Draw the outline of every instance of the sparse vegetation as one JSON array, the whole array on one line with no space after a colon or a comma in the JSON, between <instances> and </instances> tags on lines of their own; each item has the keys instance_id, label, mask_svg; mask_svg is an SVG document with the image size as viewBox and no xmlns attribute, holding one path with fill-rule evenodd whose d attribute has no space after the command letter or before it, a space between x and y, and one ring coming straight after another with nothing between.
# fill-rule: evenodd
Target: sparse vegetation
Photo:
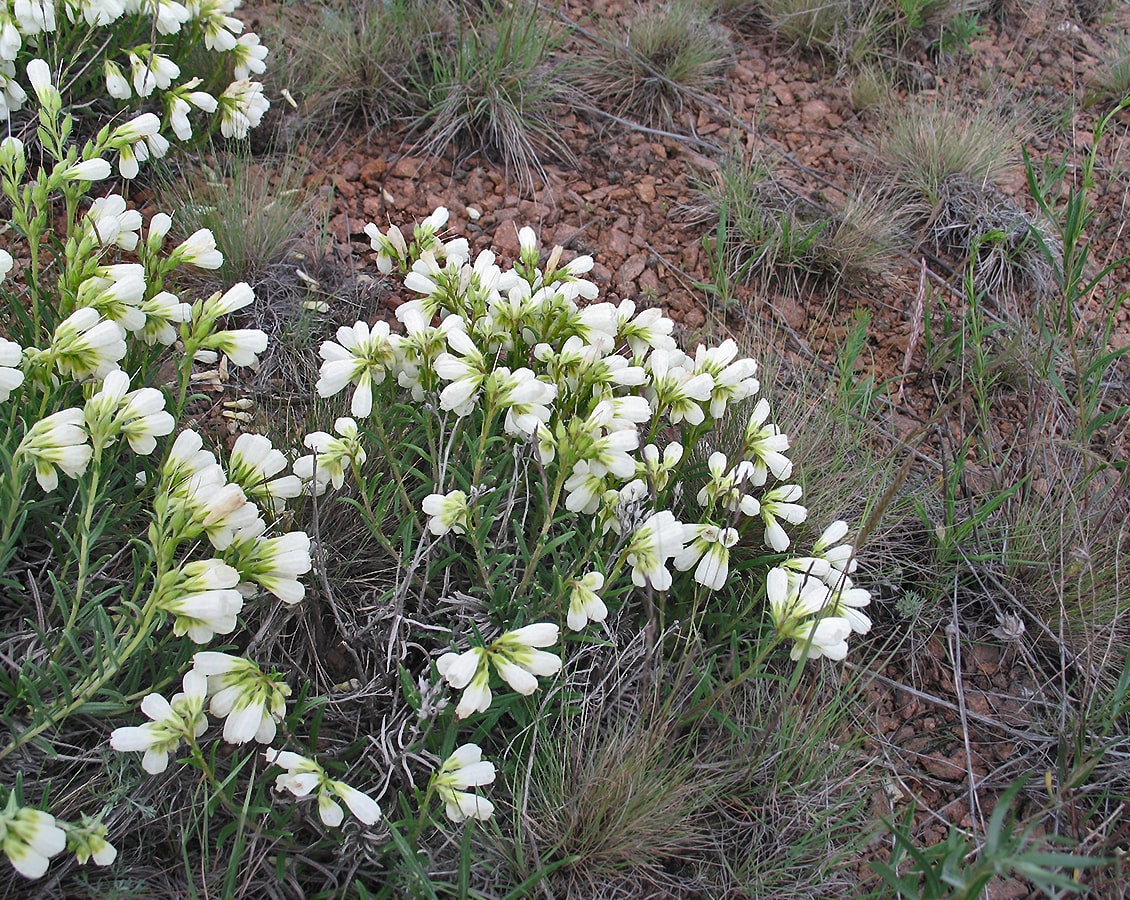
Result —
<instances>
[{"instance_id":1,"label":"sparse vegetation","mask_svg":"<svg viewBox=\"0 0 1130 900\"><path fill-rule=\"evenodd\" d=\"M0 146L0 615L0 893L15 897L219 896L232 898L571 897L977 898L997 890L1107 899L1125 890L1125 798L1130 795L1130 545L1129 260L1123 257L1126 10L1079 0L649 0L638 5L322 0L260 9L271 53L206 4L79 15L17 3L0 40L0 101L15 134ZM189 76L214 64L215 98ZM164 133L207 151L176 156Z\"/></svg>"},{"instance_id":2,"label":"sparse vegetation","mask_svg":"<svg viewBox=\"0 0 1130 900\"><path fill-rule=\"evenodd\" d=\"M645 122L671 127L683 108L688 95L709 94L720 85L733 63L733 48L726 29L712 21L706 9L694 0L668 0L654 9L642 9L623 29L606 35L578 73L580 87L599 108L620 116L629 116Z\"/></svg>"}]
</instances>

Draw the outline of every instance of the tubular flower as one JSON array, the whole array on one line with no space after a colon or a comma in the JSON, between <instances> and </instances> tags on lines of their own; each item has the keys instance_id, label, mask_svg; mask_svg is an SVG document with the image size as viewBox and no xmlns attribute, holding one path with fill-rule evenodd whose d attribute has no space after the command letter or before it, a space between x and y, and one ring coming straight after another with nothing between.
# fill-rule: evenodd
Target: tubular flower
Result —
<instances>
[{"instance_id":1,"label":"tubular flower","mask_svg":"<svg viewBox=\"0 0 1130 900\"><path fill-rule=\"evenodd\" d=\"M323 360L317 385L318 394L323 397L334 396L350 383L356 385L350 407L352 415L361 419L369 416L372 410L372 388L384 382L387 373L396 362L401 339L399 335L391 335L389 323L381 321L370 327L365 321L358 321L353 327L343 326L337 330L337 342L327 341L322 344L320 354Z\"/></svg>"},{"instance_id":2,"label":"tubular flower","mask_svg":"<svg viewBox=\"0 0 1130 900\"><path fill-rule=\"evenodd\" d=\"M455 712L457 719L465 718L475 712L482 712L489 708L492 701L492 696L489 686L489 668L486 648L477 647L460 654L449 652L444 654L436 660L437 670L452 688L464 691Z\"/></svg>"},{"instance_id":3,"label":"tubular flower","mask_svg":"<svg viewBox=\"0 0 1130 900\"><path fill-rule=\"evenodd\" d=\"M481 748L475 744L465 744L455 750L432 776L429 789L434 791L444 803L446 813L451 821L458 823L470 818L486 820L494 813L494 805L488 800L467 790L468 788L488 785L494 782L496 775L495 767L490 761L483 761Z\"/></svg>"},{"instance_id":4,"label":"tubular flower","mask_svg":"<svg viewBox=\"0 0 1130 900\"><path fill-rule=\"evenodd\" d=\"M142 388L127 394L130 377L120 369L108 374L103 382L102 389L88 400L85 406L84 415L92 443L99 448L108 445L119 435L125 436L135 453L147 456L156 448L156 438L171 433L176 421L165 409L165 398L159 389Z\"/></svg>"},{"instance_id":5,"label":"tubular flower","mask_svg":"<svg viewBox=\"0 0 1130 900\"><path fill-rule=\"evenodd\" d=\"M671 475L683 457L684 449L680 443L672 442L666 446L661 455L658 447L654 444L647 444L642 451L642 460L639 465L637 472L640 478L645 478L657 492L663 491L670 481Z\"/></svg>"},{"instance_id":6,"label":"tubular flower","mask_svg":"<svg viewBox=\"0 0 1130 900\"><path fill-rule=\"evenodd\" d=\"M173 80L180 76L180 68L173 60L155 53L147 46L134 48L129 54L133 87L139 97L148 97L156 88L163 91L169 88Z\"/></svg>"},{"instance_id":7,"label":"tubular flower","mask_svg":"<svg viewBox=\"0 0 1130 900\"><path fill-rule=\"evenodd\" d=\"M190 304L182 303L173 293L163 291L141 302L139 309L145 316L145 324L139 334L148 345L159 344L170 347L177 339L177 329L174 327L191 321L192 309Z\"/></svg>"},{"instance_id":8,"label":"tubular flower","mask_svg":"<svg viewBox=\"0 0 1130 900\"><path fill-rule=\"evenodd\" d=\"M312 564L310 552L311 542L308 535L301 531L293 531L270 538L263 538L256 535L247 540L240 540L238 535L232 546L232 552L229 560L238 571L243 582L254 582L290 606L303 600L305 589L298 577L310 571Z\"/></svg>"},{"instance_id":9,"label":"tubular flower","mask_svg":"<svg viewBox=\"0 0 1130 900\"><path fill-rule=\"evenodd\" d=\"M128 251L134 250L138 243L142 220L140 212L127 209L126 200L119 195L112 194L95 200L87 214L86 221L103 246L116 245Z\"/></svg>"},{"instance_id":10,"label":"tubular flower","mask_svg":"<svg viewBox=\"0 0 1130 900\"><path fill-rule=\"evenodd\" d=\"M766 493L760 500L760 513L765 525L765 544L780 553L788 548L790 539L778 519L794 524L800 524L807 519L807 508L795 502L803 495L800 485L783 485L774 488Z\"/></svg>"},{"instance_id":11,"label":"tubular flower","mask_svg":"<svg viewBox=\"0 0 1130 900\"><path fill-rule=\"evenodd\" d=\"M448 345L460 355L445 352L438 356L434 364L435 373L442 379L450 382L440 394L440 405L442 409L452 411L458 416L470 414L474 399L487 377L489 364L471 338L463 330L453 329L447 333Z\"/></svg>"},{"instance_id":12,"label":"tubular flower","mask_svg":"<svg viewBox=\"0 0 1130 900\"><path fill-rule=\"evenodd\" d=\"M694 536L691 541L682 552L675 557L674 567L683 572L698 563L694 576L695 581L713 590L719 590L725 583L728 573L728 563L729 551L736 543L739 536L737 530L731 527L723 528L710 524L686 525L687 533Z\"/></svg>"},{"instance_id":13,"label":"tubular flower","mask_svg":"<svg viewBox=\"0 0 1130 900\"><path fill-rule=\"evenodd\" d=\"M108 832L107 825L97 819L93 819L84 813L79 824L65 824L67 849L74 853L78 863L85 864L92 859L96 865L105 866L112 864L117 856L117 849L105 839Z\"/></svg>"},{"instance_id":14,"label":"tubular flower","mask_svg":"<svg viewBox=\"0 0 1130 900\"><path fill-rule=\"evenodd\" d=\"M83 426L85 421L83 410L73 408L57 412L38 421L29 429L15 452L30 458L34 465L37 479L42 489L47 492L53 491L58 485L57 468L72 478L78 478L84 473L94 452L87 442L88 435Z\"/></svg>"},{"instance_id":15,"label":"tubular flower","mask_svg":"<svg viewBox=\"0 0 1130 900\"><path fill-rule=\"evenodd\" d=\"M268 48L260 43L259 35L253 33L246 33L237 39L236 44L230 52L235 62L233 74L236 80L246 79L252 74L263 74L266 70L265 60L268 54Z\"/></svg>"},{"instance_id":16,"label":"tubular flower","mask_svg":"<svg viewBox=\"0 0 1130 900\"><path fill-rule=\"evenodd\" d=\"M457 535L465 533L469 516L468 499L466 493L460 490L454 490L445 494L433 493L424 498L422 505L423 512L429 516L428 529L434 536L442 536L453 530Z\"/></svg>"},{"instance_id":17,"label":"tubular flower","mask_svg":"<svg viewBox=\"0 0 1130 900\"><path fill-rule=\"evenodd\" d=\"M700 425L705 418L703 404L710 400L714 387L714 377L707 372L695 373L685 366L686 357L680 350L668 351L653 351L648 360L650 382L647 388L647 395L657 412L665 414L672 425L684 421L692 425Z\"/></svg>"},{"instance_id":18,"label":"tubular flower","mask_svg":"<svg viewBox=\"0 0 1130 900\"><path fill-rule=\"evenodd\" d=\"M145 315L139 308L146 292L145 269L139 264L120 264L100 267L89 277L85 278L78 287L75 300L77 307L95 309L106 319L115 323L128 332L140 331L145 326Z\"/></svg>"},{"instance_id":19,"label":"tubular flower","mask_svg":"<svg viewBox=\"0 0 1130 900\"><path fill-rule=\"evenodd\" d=\"M170 755L176 752L182 740L193 743L207 728L207 718L203 710L207 689L207 678L193 669L184 675L182 682L183 691L176 694L169 700L154 692L142 699L141 710L151 721L140 726L119 727L112 732L110 742L112 749L124 752L143 752L142 766L149 774L159 774L167 769Z\"/></svg>"},{"instance_id":20,"label":"tubular flower","mask_svg":"<svg viewBox=\"0 0 1130 900\"><path fill-rule=\"evenodd\" d=\"M371 797L343 782L331 779L320 764L313 760L296 753L268 748L263 752L267 761L287 771L276 777L275 790L279 792L288 791L297 798L307 797L316 789L319 815L323 823L330 827L338 827L344 819L344 813L337 801L342 800L354 816L367 825L373 825L381 816L379 805Z\"/></svg>"},{"instance_id":21,"label":"tubular flower","mask_svg":"<svg viewBox=\"0 0 1130 900\"><path fill-rule=\"evenodd\" d=\"M827 527L813 546L813 556L826 561L830 569L824 577L827 583L834 587L842 582L850 587L850 575L856 571L857 562L853 545L846 543L839 543L848 533L848 524L841 520L837 520Z\"/></svg>"},{"instance_id":22,"label":"tubular flower","mask_svg":"<svg viewBox=\"0 0 1130 900\"><path fill-rule=\"evenodd\" d=\"M257 355L265 351L268 343L268 335L260 329L234 329L213 333L200 344L201 349L222 352L234 365L253 367L258 364Z\"/></svg>"},{"instance_id":23,"label":"tubular flower","mask_svg":"<svg viewBox=\"0 0 1130 900\"><path fill-rule=\"evenodd\" d=\"M102 377L115 368L126 352L123 329L117 324L104 318L95 308L79 308L56 327L49 351L50 357L63 375L82 380L92 375Z\"/></svg>"},{"instance_id":24,"label":"tubular flower","mask_svg":"<svg viewBox=\"0 0 1130 900\"><path fill-rule=\"evenodd\" d=\"M171 262L177 265L188 265L207 270L215 270L222 267L224 260L222 252L218 250L213 232L206 228L201 228L193 233L172 251L169 258ZM251 290L249 286L241 282L228 291L228 295L236 288L240 289L237 294L241 301ZM236 307L232 301L226 301L223 308L230 312L241 307L252 301L250 299Z\"/></svg>"},{"instance_id":25,"label":"tubular flower","mask_svg":"<svg viewBox=\"0 0 1130 900\"><path fill-rule=\"evenodd\" d=\"M836 660L844 659L848 649L846 641L852 629L847 618L831 614L832 597L827 587L817 579L793 574L777 566L767 574L766 585L770 614L778 635L795 641L790 656L795 660L805 656L810 659L824 656Z\"/></svg>"},{"instance_id":26,"label":"tubular flower","mask_svg":"<svg viewBox=\"0 0 1130 900\"><path fill-rule=\"evenodd\" d=\"M242 487L246 495L277 515L284 508L286 500L301 495L301 480L295 474L273 478L287 466L287 459L282 452L274 448L266 436L244 432L238 437L232 449L227 466L229 479Z\"/></svg>"},{"instance_id":27,"label":"tubular flower","mask_svg":"<svg viewBox=\"0 0 1130 900\"><path fill-rule=\"evenodd\" d=\"M6 401L9 397L11 392L17 388L23 383L24 375L19 367L22 361L22 349L19 344L0 337L0 402Z\"/></svg>"},{"instance_id":28,"label":"tubular flower","mask_svg":"<svg viewBox=\"0 0 1130 900\"><path fill-rule=\"evenodd\" d=\"M194 669L207 677L208 692L211 696L209 710L213 716L225 720L223 735L225 741L235 744L243 744L253 739L259 743L268 744L274 740L277 724L285 717L286 699L292 691L280 675L267 675L252 661L220 652L200 651L193 656Z\"/></svg>"},{"instance_id":29,"label":"tubular flower","mask_svg":"<svg viewBox=\"0 0 1130 900\"><path fill-rule=\"evenodd\" d=\"M344 483L346 466L362 466L367 458L365 451L360 442L357 424L353 418L341 417L335 421L335 430L340 437L336 438L324 432L315 432L307 435L304 442L307 447L314 450L314 454L298 458L293 465L293 471L303 482L312 483L317 493L324 491L326 484L331 482L336 489L340 489Z\"/></svg>"},{"instance_id":30,"label":"tubular flower","mask_svg":"<svg viewBox=\"0 0 1130 900\"><path fill-rule=\"evenodd\" d=\"M732 339L725 339L721 345L709 349L700 344L696 351L693 370L696 374L704 372L713 376L713 387L710 399L709 410L712 417L718 419L724 415L728 404L743 400L758 391L760 382L754 377L758 367L754 360L747 358L737 359L738 347Z\"/></svg>"},{"instance_id":31,"label":"tubular flower","mask_svg":"<svg viewBox=\"0 0 1130 900\"><path fill-rule=\"evenodd\" d=\"M217 101L221 116L221 131L224 137L239 139L245 138L250 129L257 127L260 123L264 114L270 106L270 102L263 94L262 84L244 79L232 82Z\"/></svg>"},{"instance_id":32,"label":"tubular flower","mask_svg":"<svg viewBox=\"0 0 1130 900\"><path fill-rule=\"evenodd\" d=\"M54 817L35 808L18 805L15 793L10 793L4 810L0 814L0 846L14 868L27 879L41 878L46 872L50 858L64 851L66 844L66 834L58 825Z\"/></svg>"},{"instance_id":33,"label":"tubular flower","mask_svg":"<svg viewBox=\"0 0 1130 900\"><path fill-rule=\"evenodd\" d=\"M235 588L239 581L239 574L236 569L216 559L190 561L180 569L166 574L159 585L156 605L174 616L173 632L178 636L186 634L197 644L205 644L217 634L229 634L236 628L236 618L243 605L242 595Z\"/></svg>"},{"instance_id":34,"label":"tubular flower","mask_svg":"<svg viewBox=\"0 0 1130 900\"><path fill-rule=\"evenodd\" d=\"M627 562L632 568L632 581L638 587L652 586L655 590L666 590L671 586L672 576L666 567L666 561L682 552L686 541L684 525L676 520L670 510L663 510L653 514L634 531L626 548Z\"/></svg>"},{"instance_id":35,"label":"tubular flower","mask_svg":"<svg viewBox=\"0 0 1130 900\"><path fill-rule=\"evenodd\" d=\"M600 623L606 620L608 613L607 606L596 592L603 588L605 579L600 571L591 571L581 578L568 582L567 586L570 590L567 617L567 626L574 631L580 631L591 621Z\"/></svg>"},{"instance_id":36,"label":"tubular flower","mask_svg":"<svg viewBox=\"0 0 1130 900\"><path fill-rule=\"evenodd\" d=\"M561 669L562 661L558 656L535 648L551 646L558 640L558 625L547 623L529 625L506 633L493 642L488 649L488 655L496 670L512 689L524 695L529 695L538 688L537 676L546 677L554 675Z\"/></svg>"},{"instance_id":37,"label":"tubular flower","mask_svg":"<svg viewBox=\"0 0 1130 900\"><path fill-rule=\"evenodd\" d=\"M789 478L792 472L792 463L783 453L790 448L788 436L781 433L774 423L765 424L770 411L769 402L764 398L760 398L755 406L745 429L744 444L744 452L753 462L753 471L750 477L750 483L755 486L765 485L768 473L772 473L775 479L782 480Z\"/></svg>"}]
</instances>

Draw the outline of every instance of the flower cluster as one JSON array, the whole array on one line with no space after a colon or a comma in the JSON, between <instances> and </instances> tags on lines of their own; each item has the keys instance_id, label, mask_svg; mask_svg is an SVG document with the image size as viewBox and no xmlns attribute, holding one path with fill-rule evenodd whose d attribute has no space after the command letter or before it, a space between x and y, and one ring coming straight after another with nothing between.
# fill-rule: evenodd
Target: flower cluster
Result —
<instances>
[{"instance_id":1,"label":"flower cluster","mask_svg":"<svg viewBox=\"0 0 1130 900\"><path fill-rule=\"evenodd\" d=\"M169 135L183 142L193 139L194 126L206 133L218 127L226 137L242 138L259 123L269 106L259 83L249 79L265 72L268 52L255 33L243 33L243 23L233 16L241 0L197 0L183 4L174 0L147 3L104 0L65 4L65 21L60 21L54 0L19 0L0 15L0 114L7 118L22 110L30 95L15 75L32 52L51 52L56 45L69 55L47 60L36 59L27 65L27 84L40 107L58 113L66 100L52 82L67 85L77 105L90 106L100 95L111 100L116 111L144 111L114 131L109 143L117 155L117 168L123 178L134 178L142 161L163 157L169 148ZM109 177L109 167L90 174L95 178ZM194 75L185 71L190 64L200 68Z\"/></svg>"},{"instance_id":2,"label":"flower cluster","mask_svg":"<svg viewBox=\"0 0 1130 900\"><path fill-rule=\"evenodd\" d=\"M673 340L674 323L657 310L640 310L633 301L597 302L597 286L583 277L593 266L589 256L563 263L556 247L544 262L532 229L519 231L520 259L504 270L489 250L472 258L464 241L439 238L449 214L442 207L413 229L411 242L395 225L383 233L373 224L366 228L382 272L402 272L409 299L395 310L403 332L382 321L345 327L323 345L319 394L328 397L352 387L348 446L319 432L306 439L311 447L323 447L333 483L339 487L347 471L338 458L360 465L365 457L366 420L374 413L376 393L387 385L481 433L497 433L512 445L515 458L528 458L543 469L549 497L560 496L563 508L590 521L604 554L599 571L567 571L558 582L566 621L574 631L606 618L608 610L597 591L614 588L623 573L637 590L668 591L681 571L703 590L721 590L730 578L731 555L750 545L777 563L800 602L781 598L778 575L770 582L769 607L780 636L793 640L797 654L834 656L845 639L839 620L863 632L868 593L844 580L825 584L831 566L805 562L831 552L853 554L818 544L811 557L790 558L794 541L785 527L807 521L801 486L790 482L789 439L772 420L769 398L759 395L758 366L730 339L686 353ZM536 672L501 655L497 643L439 657L439 673L463 695L455 713L460 718L490 705L490 667L518 691L533 690ZM421 503L432 536L465 538L480 520L475 498L490 486L472 483L470 490L433 488ZM824 586L819 601L809 580ZM737 430L727 424L740 416Z\"/></svg>"}]
</instances>

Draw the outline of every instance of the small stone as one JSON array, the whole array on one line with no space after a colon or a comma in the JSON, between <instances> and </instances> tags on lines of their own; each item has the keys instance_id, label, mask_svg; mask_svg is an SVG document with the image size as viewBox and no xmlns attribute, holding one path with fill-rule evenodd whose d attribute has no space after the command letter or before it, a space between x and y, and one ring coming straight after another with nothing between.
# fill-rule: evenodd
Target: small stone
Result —
<instances>
[{"instance_id":1,"label":"small stone","mask_svg":"<svg viewBox=\"0 0 1130 900\"><path fill-rule=\"evenodd\" d=\"M653 203L656 199L657 195L654 176L646 175L635 185L635 191L640 200L645 203Z\"/></svg>"},{"instance_id":2,"label":"small stone","mask_svg":"<svg viewBox=\"0 0 1130 900\"><path fill-rule=\"evenodd\" d=\"M788 106L794 103L794 96L787 86L781 83L771 84L770 89L777 99L781 106Z\"/></svg>"},{"instance_id":3,"label":"small stone","mask_svg":"<svg viewBox=\"0 0 1130 900\"><path fill-rule=\"evenodd\" d=\"M423 160L413 157L403 157L395 163L390 174L394 177L409 178L414 178L418 177L423 167Z\"/></svg>"},{"instance_id":4,"label":"small stone","mask_svg":"<svg viewBox=\"0 0 1130 900\"><path fill-rule=\"evenodd\" d=\"M614 278L617 287L626 294L630 293L634 281L644 271L647 261L647 253L639 252L628 258L616 272Z\"/></svg>"},{"instance_id":5,"label":"small stone","mask_svg":"<svg viewBox=\"0 0 1130 900\"><path fill-rule=\"evenodd\" d=\"M628 255L631 245L631 240L629 235L617 229L614 229L607 233L605 246L610 253L620 257L624 257Z\"/></svg>"},{"instance_id":6,"label":"small stone","mask_svg":"<svg viewBox=\"0 0 1130 900\"><path fill-rule=\"evenodd\" d=\"M509 220L501 223L495 230L492 242L492 247L501 258L513 260L517 258L520 251L520 245L517 232L513 220Z\"/></svg>"}]
</instances>

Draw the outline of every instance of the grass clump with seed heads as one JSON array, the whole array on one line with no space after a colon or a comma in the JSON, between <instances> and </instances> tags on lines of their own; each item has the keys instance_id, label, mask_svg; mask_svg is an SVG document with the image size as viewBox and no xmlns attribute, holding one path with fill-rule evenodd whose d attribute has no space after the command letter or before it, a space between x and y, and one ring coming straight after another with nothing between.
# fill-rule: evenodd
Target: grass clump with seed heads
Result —
<instances>
[{"instance_id":1,"label":"grass clump with seed heads","mask_svg":"<svg viewBox=\"0 0 1130 900\"><path fill-rule=\"evenodd\" d=\"M555 53L562 39L558 29L535 4L526 2L506 3L489 0L480 6L468 5L461 10L450 41L431 43L419 80L409 86L422 97L421 109L412 116L412 130L417 136L417 145L426 153L440 155L453 146L466 153L480 152L501 162L524 190L530 190L542 173L542 159L550 155L567 160L572 156L554 120L570 96Z\"/></svg>"},{"instance_id":2,"label":"grass clump with seed heads","mask_svg":"<svg viewBox=\"0 0 1130 900\"><path fill-rule=\"evenodd\" d=\"M836 286L848 278L882 277L892 263L892 249L900 238L897 232L899 217L888 214L885 205L876 206L873 198L861 193L854 194L837 214L809 201L776 178L768 164L758 157L730 156L719 169L715 182L704 187L702 214L716 219L713 249L722 280L776 285L795 291L808 284L819 282Z\"/></svg>"},{"instance_id":3,"label":"grass clump with seed heads","mask_svg":"<svg viewBox=\"0 0 1130 900\"><path fill-rule=\"evenodd\" d=\"M424 101L421 92L429 80L425 68L436 45L449 46L453 36L457 12L450 0L395 0L380 3L340 0L322 5L313 24L292 25L289 66L275 73L275 78L285 80L290 89L304 99L303 113L321 123L338 125L350 121L361 121L374 129L419 111ZM301 11L296 17L306 21L309 11Z\"/></svg>"},{"instance_id":4,"label":"grass clump with seed heads","mask_svg":"<svg viewBox=\"0 0 1130 900\"><path fill-rule=\"evenodd\" d=\"M657 8L638 11L622 31L606 35L583 62L578 76L580 87L598 108L616 115L670 127L683 109L688 96L713 93L733 64L733 47L727 29L713 22L702 5L691 0L669 0Z\"/></svg>"}]
</instances>

